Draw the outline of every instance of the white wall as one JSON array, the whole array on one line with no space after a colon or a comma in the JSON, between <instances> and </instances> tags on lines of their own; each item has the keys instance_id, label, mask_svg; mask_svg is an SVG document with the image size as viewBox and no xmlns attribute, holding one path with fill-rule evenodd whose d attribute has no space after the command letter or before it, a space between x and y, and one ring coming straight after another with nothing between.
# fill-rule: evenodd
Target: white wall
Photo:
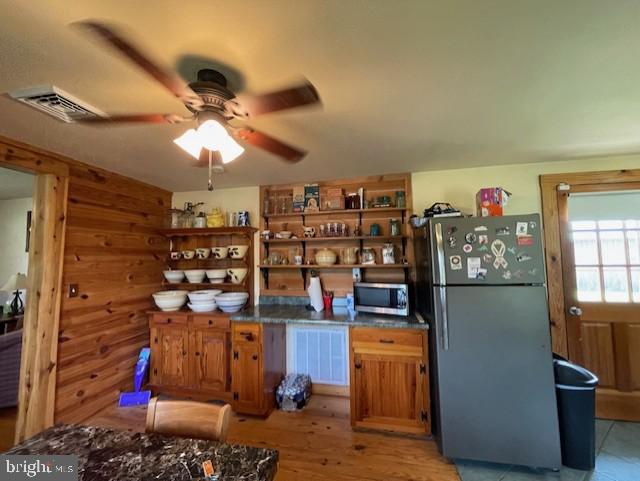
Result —
<instances>
[{"instance_id":1,"label":"white wall","mask_svg":"<svg viewBox=\"0 0 640 481\"><path fill-rule=\"evenodd\" d=\"M206 190L198 191L178 192L173 194L172 206L178 208L183 208L185 202L192 202L194 203L203 202L206 204L198 209L209 213L215 207L221 208L223 212L232 211L230 212L248 211L250 216L250 221L252 226L259 228L260 221L259 216L259 186L254 187L249 187L222 189L217 189L212 192ZM258 233L257 232L254 241L254 297L256 304L258 301L260 277L258 267L260 254Z\"/></svg>"},{"instance_id":2,"label":"white wall","mask_svg":"<svg viewBox=\"0 0 640 481\"><path fill-rule=\"evenodd\" d=\"M28 263L28 254L25 250L26 238L26 225L27 211L32 210L33 206L33 202L32 198L22 198L20 199L0 200L0 286L5 283L12 274L21 273L27 273Z\"/></svg>"}]
</instances>

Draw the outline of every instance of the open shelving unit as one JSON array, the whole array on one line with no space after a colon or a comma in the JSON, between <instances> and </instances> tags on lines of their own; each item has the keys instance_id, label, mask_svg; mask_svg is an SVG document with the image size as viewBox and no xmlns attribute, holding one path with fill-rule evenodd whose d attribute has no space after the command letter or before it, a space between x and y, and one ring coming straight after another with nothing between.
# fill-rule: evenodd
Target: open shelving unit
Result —
<instances>
[{"instance_id":1,"label":"open shelving unit","mask_svg":"<svg viewBox=\"0 0 640 481\"><path fill-rule=\"evenodd\" d=\"M396 191L405 191L405 205L400 207L392 206L351 209L321 210L313 212L282 211L292 206L277 200L283 196L292 196L293 190L299 184L262 186L260 192L261 230L271 230L274 234L282 230L293 231L294 237L286 239L276 238L267 239L260 237L260 249L261 295L305 295L309 274L312 270L320 275L324 289L333 291L335 295L342 296L352 291L352 270L358 268L364 281L385 281L408 282L413 262L412 234L407 222L412 211L411 180L410 173L356 178L324 182L317 182L320 192L320 206L324 205L322 200L327 188L338 187L344 189L345 194L364 188L366 202L371 205L377 197L385 195L393 199ZM318 234L320 225L330 222L348 225L350 234L356 225L360 226L362 234L357 236L304 237L302 226L314 226ZM360 252L365 247L372 247L376 253L376 264L342 264L340 259L342 248L358 247ZM338 256L337 264L329 266L319 266L314 263L315 251L323 248L332 249ZM381 248L383 243L391 243L395 246L396 264L382 264ZM288 259L288 263L284 265L272 265L266 261L275 250ZM391 219L397 219L401 226L401 235L391 236L389 224ZM374 223L381 227L381 235L376 236L366 235ZM303 265L295 265L292 258L295 254L303 256ZM265 211L268 205L272 211Z\"/></svg>"},{"instance_id":2,"label":"open shelving unit","mask_svg":"<svg viewBox=\"0 0 640 481\"><path fill-rule=\"evenodd\" d=\"M211 257L204 259L181 259L177 260L171 259L168 252L166 259L167 268L173 270L202 269L226 269L235 267L248 268L247 275L241 284L235 284L227 282L217 284L205 282L201 283L168 283L164 278L162 284L165 289L184 289L188 290L211 289L218 289L236 292L240 291L249 293L248 305L252 305L254 294L254 236L257 228L244 227L196 228L166 229L159 233L168 238L170 242L169 252L174 251L194 250L200 247L220 247L232 245L248 245L247 253L243 259L232 259L228 257L223 259L218 259Z\"/></svg>"}]
</instances>

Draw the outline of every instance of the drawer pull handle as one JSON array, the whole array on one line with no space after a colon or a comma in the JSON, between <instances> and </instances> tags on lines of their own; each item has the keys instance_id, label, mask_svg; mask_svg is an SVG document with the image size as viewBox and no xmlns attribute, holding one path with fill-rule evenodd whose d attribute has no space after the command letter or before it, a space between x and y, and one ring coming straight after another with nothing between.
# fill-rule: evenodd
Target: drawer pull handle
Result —
<instances>
[{"instance_id":1,"label":"drawer pull handle","mask_svg":"<svg viewBox=\"0 0 640 481\"><path fill-rule=\"evenodd\" d=\"M255 355L252 356L252 359L255 360L253 361L258 360L258 355L253 354Z\"/></svg>"},{"instance_id":2,"label":"drawer pull handle","mask_svg":"<svg viewBox=\"0 0 640 481\"><path fill-rule=\"evenodd\" d=\"M240 332L240 335L244 337L248 341L252 341L253 339L253 333L249 332Z\"/></svg>"},{"instance_id":3,"label":"drawer pull handle","mask_svg":"<svg viewBox=\"0 0 640 481\"><path fill-rule=\"evenodd\" d=\"M212 319L211 321L210 319L208 322L209 325L212 325L213 323Z\"/></svg>"},{"instance_id":4,"label":"drawer pull handle","mask_svg":"<svg viewBox=\"0 0 640 481\"><path fill-rule=\"evenodd\" d=\"M361 363L355 363L354 366L356 369L360 369L362 367Z\"/></svg>"},{"instance_id":5,"label":"drawer pull handle","mask_svg":"<svg viewBox=\"0 0 640 481\"><path fill-rule=\"evenodd\" d=\"M167 318L167 323L171 323L172 319L171 318Z\"/></svg>"},{"instance_id":6,"label":"drawer pull handle","mask_svg":"<svg viewBox=\"0 0 640 481\"><path fill-rule=\"evenodd\" d=\"M379 342L385 344L394 344L395 342L394 340L390 339L380 339Z\"/></svg>"}]
</instances>

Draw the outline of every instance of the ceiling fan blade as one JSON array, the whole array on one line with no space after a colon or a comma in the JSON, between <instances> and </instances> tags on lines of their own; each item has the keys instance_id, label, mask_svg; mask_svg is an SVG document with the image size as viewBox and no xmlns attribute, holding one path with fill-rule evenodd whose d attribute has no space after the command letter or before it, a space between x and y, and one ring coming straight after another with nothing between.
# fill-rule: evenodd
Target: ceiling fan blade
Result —
<instances>
[{"instance_id":1,"label":"ceiling fan blade","mask_svg":"<svg viewBox=\"0 0 640 481\"><path fill-rule=\"evenodd\" d=\"M244 127L232 131L231 133L236 139L241 140L249 144L267 151L279 157L283 160L292 163L298 163L308 152L297 149L263 133L255 130L249 127Z\"/></svg>"},{"instance_id":2,"label":"ceiling fan blade","mask_svg":"<svg viewBox=\"0 0 640 481\"><path fill-rule=\"evenodd\" d=\"M246 112L249 117L253 117L264 114L313 104L320 103L320 99L317 91L313 85L309 82L289 88L269 93L258 95L239 95L237 99L232 101L239 103L240 110Z\"/></svg>"},{"instance_id":3,"label":"ceiling fan blade","mask_svg":"<svg viewBox=\"0 0 640 481\"><path fill-rule=\"evenodd\" d=\"M155 124L166 123L178 123L190 120L192 120L189 116L187 118L173 114L131 114L129 115L119 115L104 117L96 117L77 120L78 123L82 123L95 125L99 125L119 123L123 124L128 123L151 123Z\"/></svg>"},{"instance_id":4,"label":"ceiling fan blade","mask_svg":"<svg viewBox=\"0 0 640 481\"><path fill-rule=\"evenodd\" d=\"M162 68L152 61L121 34L116 31L113 27L99 21L91 20L86 20L72 24L92 33L108 43L113 48L121 53L161 84L178 98L186 105L193 109L198 110L202 107L203 103L201 98L190 88L182 78L173 72Z\"/></svg>"}]
</instances>

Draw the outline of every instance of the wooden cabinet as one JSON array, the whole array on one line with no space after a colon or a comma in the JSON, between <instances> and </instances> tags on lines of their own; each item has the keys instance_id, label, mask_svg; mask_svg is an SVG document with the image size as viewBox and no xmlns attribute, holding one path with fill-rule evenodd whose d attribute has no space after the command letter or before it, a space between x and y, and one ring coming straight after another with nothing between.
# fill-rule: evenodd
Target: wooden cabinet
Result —
<instances>
[{"instance_id":1,"label":"wooden cabinet","mask_svg":"<svg viewBox=\"0 0 640 481\"><path fill-rule=\"evenodd\" d=\"M350 330L351 405L351 426L414 433L430 433L429 390L427 348L427 331L423 330L377 328L363 328L355 327Z\"/></svg>"},{"instance_id":2,"label":"wooden cabinet","mask_svg":"<svg viewBox=\"0 0 640 481\"><path fill-rule=\"evenodd\" d=\"M243 323L234 323L232 327L233 350L232 359L232 388L234 409L238 412L259 415L268 415L273 409L275 405L275 391L285 372L285 326L273 324Z\"/></svg>"},{"instance_id":3,"label":"wooden cabinet","mask_svg":"<svg viewBox=\"0 0 640 481\"><path fill-rule=\"evenodd\" d=\"M154 394L161 393L181 397L203 400L221 400L231 402L236 413L266 415L275 407L275 390L285 373L285 325L246 323L231 323L228 315L216 313L204 314L151 312L149 320L151 343L151 364L150 383Z\"/></svg>"},{"instance_id":4,"label":"wooden cabinet","mask_svg":"<svg viewBox=\"0 0 640 481\"><path fill-rule=\"evenodd\" d=\"M231 336L229 316L221 314L170 313L152 312L149 319L151 350L151 361L150 382L154 393L163 393L202 400L217 399L231 401L230 380Z\"/></svg>"}]
</instances>

